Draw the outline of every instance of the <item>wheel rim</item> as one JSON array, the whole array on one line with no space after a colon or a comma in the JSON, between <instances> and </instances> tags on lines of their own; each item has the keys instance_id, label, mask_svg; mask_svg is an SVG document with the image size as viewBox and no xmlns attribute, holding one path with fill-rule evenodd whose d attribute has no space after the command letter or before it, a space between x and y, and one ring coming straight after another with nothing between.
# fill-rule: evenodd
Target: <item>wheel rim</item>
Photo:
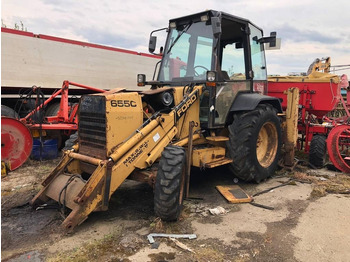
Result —
<instances>
[{"instance_id":1,"label":"wheel rim","mask_svg":"<svg viewBox=\"0 0 350 262\"><path fill-rule=\"evenodd\" d=\"M260 165L265 168L269 167L274 161L277 153L278 143L278 135L276 127L273 123L269 122L266 122L262 127L259 132L257 141L256 148L257 159Z\"/></svg>"},{"instance_id":2,"label":"wheel rim","mask_svg":"<svg viewBox=\"0 0 350 262\"><path fill-rule=\"evenodd\" d=\"M347 125L340 125L333 128L329 134L327 140L327 148L330 159L336 168L345 173L350 173L350 127Z\"/></svg>"}]
</instances>

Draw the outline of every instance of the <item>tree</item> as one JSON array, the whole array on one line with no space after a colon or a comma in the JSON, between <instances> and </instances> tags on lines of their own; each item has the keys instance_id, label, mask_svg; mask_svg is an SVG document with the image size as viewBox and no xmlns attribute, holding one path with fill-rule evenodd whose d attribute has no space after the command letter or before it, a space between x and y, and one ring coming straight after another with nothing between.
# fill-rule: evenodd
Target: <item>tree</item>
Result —
<instances>
[{"instance_id":1,"label":"tree","mask_svg":"<svg viewBox=\"0 0 350 262\"><path fill-rule=\"evenodd\" d=\"M26 28L21 20L19 23L19 25L16 21L13 29L27 32L27 26ZM1 27L7 28L7 26L3 21L3 19L1 19Z\"/></svg>"}]
</instances>

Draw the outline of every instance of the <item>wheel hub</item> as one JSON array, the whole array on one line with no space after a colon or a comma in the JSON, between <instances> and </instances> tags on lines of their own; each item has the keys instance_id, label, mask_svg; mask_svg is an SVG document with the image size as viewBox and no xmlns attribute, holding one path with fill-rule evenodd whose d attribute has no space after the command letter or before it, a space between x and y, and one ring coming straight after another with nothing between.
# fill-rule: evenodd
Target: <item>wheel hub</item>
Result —
<instances>
[{"instance_id":1,"label":"wheel hub","mask_svg":"<svg viewBox=\"0 0 350 262\"><path fill-rule=\"evenodd\" d=\"M21 122L15 119L6 117L1 117L1 160L9 164L9 170L13 170L19 167L27 160L31 153L32 147L33 142L31 134L28 128Z\"/></svg>"},{"instance_id":2,"label":"wheel hub","mask_svg":"<svg viewBox=\"0 0 350 262\"><path fill-rule=\"evenodd\" d=\"M265 168L269 167L273 162L277 153L278 143L278 135L277 130L274 124L270 122L266 122L261 128L259 132L256 145L256 149L257 159L261 166Z\"/></svg>"}]
</instances>

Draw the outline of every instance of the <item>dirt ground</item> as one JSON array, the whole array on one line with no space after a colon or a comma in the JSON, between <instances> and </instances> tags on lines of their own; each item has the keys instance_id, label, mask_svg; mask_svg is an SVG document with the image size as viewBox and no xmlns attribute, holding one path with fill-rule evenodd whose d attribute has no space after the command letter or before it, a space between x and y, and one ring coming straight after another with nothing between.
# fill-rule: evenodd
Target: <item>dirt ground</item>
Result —
<instances>
[{"instance_id":1,"label":"dirt ground","mask_svg":"<svg viewBox=\"0 0 350 262\"><path fill-rule=\"evenodd\" d=\"M59 160L40 162L30 161L1 180L1 261L234 261L350 261L350 176L324 169L312 170L300 165L293 171L279 170L274 177L257 185L234 180L228 169L224 167L204 171L192 170L190 197L184 204L184 209L178 222L166 223L156 218L153 212L153 190L147 185L132 181L125 181L112 197L108 211L91 214L88 219L71 234L65 234L60 227L63 218L57 209L32 210L28 203L40 188L40 184L58 161ZM216 185L232 185L237 184L250 195L280 185L284 185L254 197L254 203L261 204L266 208L259 207L249 204L229 204L216 189ZM146 237L151 233L184 234L196 234L197 239L178 239L178 243L168 238L155 238L156 243L151 245ZM225 214L213 215L208 210L219 206L225 209Z\"/></svg>"}]
</instances>

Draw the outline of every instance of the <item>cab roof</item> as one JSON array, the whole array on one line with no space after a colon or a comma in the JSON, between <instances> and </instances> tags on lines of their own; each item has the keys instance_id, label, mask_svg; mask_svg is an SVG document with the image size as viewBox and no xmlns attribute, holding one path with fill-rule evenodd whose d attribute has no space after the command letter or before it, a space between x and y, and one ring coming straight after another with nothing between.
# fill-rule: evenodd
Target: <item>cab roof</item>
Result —
<instances>
[{"instance_id":1,"label":"cab roof","mask_svg":"<svg viewBox=\"0 0 350 262\"><path fill-rule=\"evenodd\" d=\"M206 11L193 14L186 16L181 17L172 19L169 20L169 23L174 22L178 23L176 25L187 24L189 21L198 22L200 21L201 16L206 15L210 18L211 17L219 17L236 22L244 24L251 24L258 28L258 29L262 31L262 29L257 26L250 21L250 20L236 16L220 11L212 10L206 10Z\"/></svg>"}]
</instances>

